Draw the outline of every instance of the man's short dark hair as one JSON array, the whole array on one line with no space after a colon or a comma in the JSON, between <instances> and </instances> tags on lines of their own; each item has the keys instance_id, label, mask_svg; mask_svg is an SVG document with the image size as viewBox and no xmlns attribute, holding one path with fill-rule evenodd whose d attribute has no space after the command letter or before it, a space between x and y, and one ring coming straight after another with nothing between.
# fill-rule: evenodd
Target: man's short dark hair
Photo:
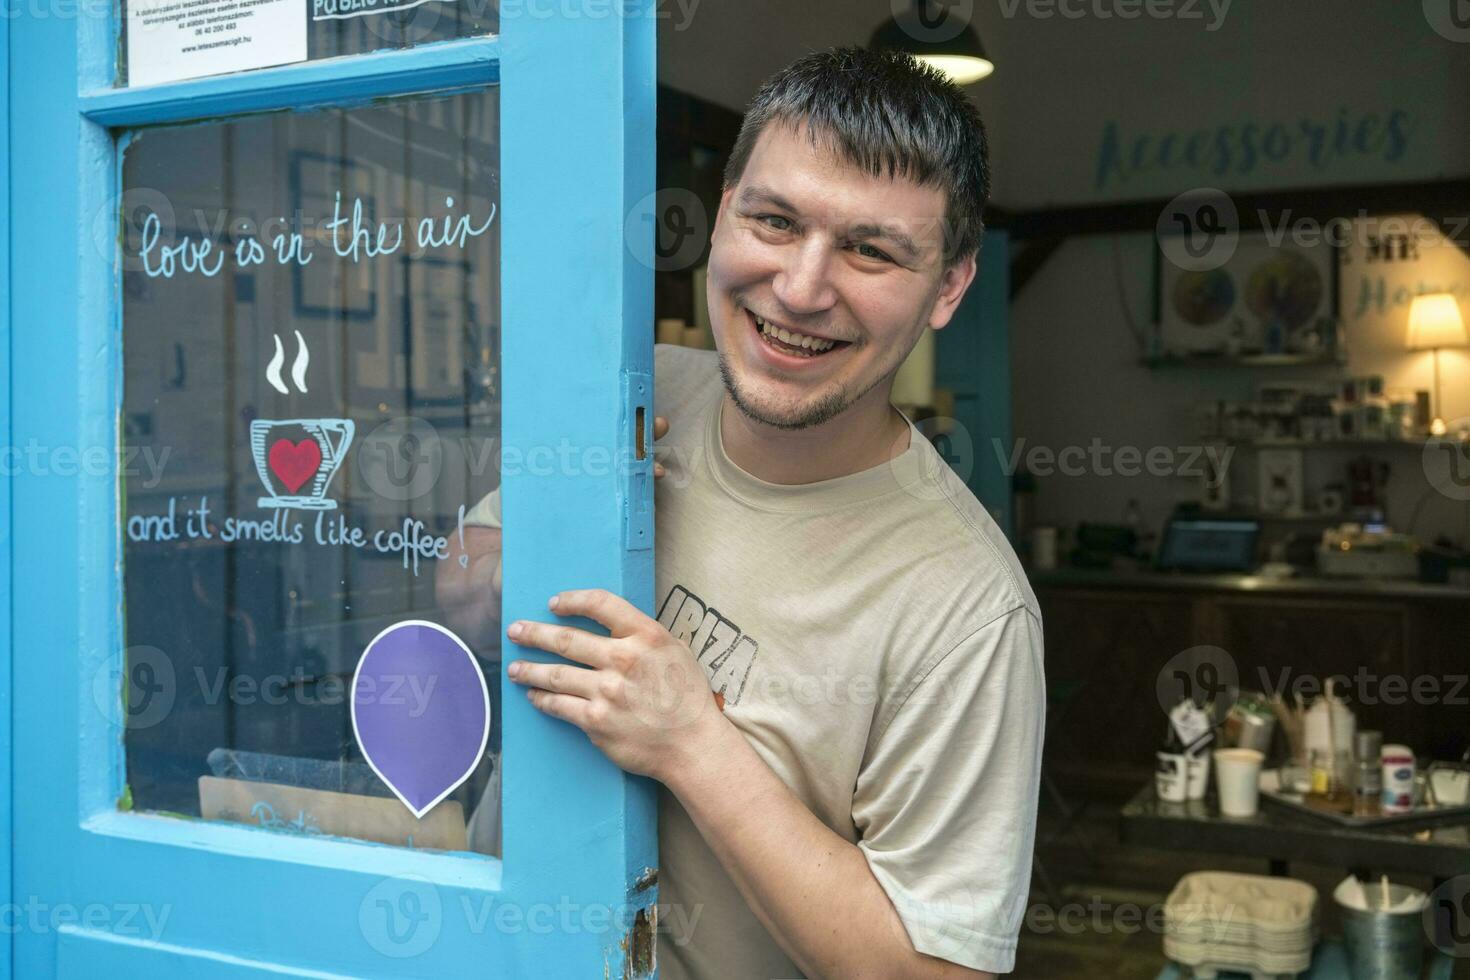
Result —
<instances>
[{"instance_id":1,"label":"man's short dark hair","mask_svg":"<svg viewBox=\"0 0 1470 980\"><path fill-rule=\"evenodd\" d=\"M944 228L946 265L960 261L977 251L983 231L983 211L989 195L988 143L980 114L961 89L938 70L903 52L848 47L815 53L802 58L768 79L749 107L723 176L726 189L737 185L760 136L772 121L794 129L804 122L813 142L834 151L839 158L877 177L903 177L942 190L947 201Z\"/></svg>"}]
</instances>

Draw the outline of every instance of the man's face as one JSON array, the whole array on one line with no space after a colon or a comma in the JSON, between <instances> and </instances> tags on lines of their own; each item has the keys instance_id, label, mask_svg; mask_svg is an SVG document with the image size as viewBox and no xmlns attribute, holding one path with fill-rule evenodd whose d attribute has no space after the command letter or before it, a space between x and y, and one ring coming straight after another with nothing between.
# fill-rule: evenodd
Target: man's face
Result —
<instances>
[{"instance_id":1,"label":"man's face","mask_svg":"<svg viewBox=\"0 0 1470 980\"><path fill-rule=\"evenodd\" d=\"M873 177L812 144L805 131L773 123L760 136L738 185L724 193L714 229L708 276L708 295L712 327L727 388L744 415L783 429L805 428L831 420L865 397L887 399L892 376L926 329L940 329L948 322L976 271L973 257L945 269L943 223L946 202L943 191L901 178Z\"/></svg>"}]
</instances>

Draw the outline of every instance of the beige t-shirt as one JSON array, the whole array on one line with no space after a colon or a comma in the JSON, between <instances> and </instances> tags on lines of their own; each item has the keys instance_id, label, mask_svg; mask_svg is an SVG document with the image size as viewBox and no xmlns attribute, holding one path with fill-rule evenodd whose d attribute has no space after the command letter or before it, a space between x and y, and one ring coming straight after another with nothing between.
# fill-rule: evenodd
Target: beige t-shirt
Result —
<instances>
[{"instance_id":1,"label":"beige t-shirt","mask_svg":"<svg viewBox=\"0 0 1470 980\"><path fill-rule=\"evenodd\" d=\"M718 428L723 392L714 352L657 346L655 413L668 417L672 428L655 452L668 471L657 487L655 615L672 633L690 644L723 699L725 716L746 735L758 754L824 824L861 849L919 951L977 969L1009 973L1028 894L1044 717L1042 627L1036 600L1004 536L970 491L916 429L909 449L885 465L837 479L799 486L770 485L740 470L724 453ZM677 799L661 787L658 963L664 980L738 980L800 977L800 971L760 923Z\"/></svg>"},{"instance_id":2,"label":"beige t-shirt","mask_svg":"<svg viewBox=\"0 0 1470 980\"><path fill-rule=\"evenodd\" d=\"M1029 886L1044 715L1042 628L1036 600L1008 543L990 516L922 434L913 429L910 448L887 464L837 479L796 486L769 485L738 468L724 453L718 429L723 390L714 352L659 346L656 350L656 413L670 418L671 429L656 455L668 470L657 489L656 615L675 635L688 640L724 698L726 716L745 734L760 756L824 824L861 849L919 951L977 969L1010 972ZM660 790L660 969L665 980L798 977L802 974L759 922L676 798Z\"/></svg>"}]
</instances>

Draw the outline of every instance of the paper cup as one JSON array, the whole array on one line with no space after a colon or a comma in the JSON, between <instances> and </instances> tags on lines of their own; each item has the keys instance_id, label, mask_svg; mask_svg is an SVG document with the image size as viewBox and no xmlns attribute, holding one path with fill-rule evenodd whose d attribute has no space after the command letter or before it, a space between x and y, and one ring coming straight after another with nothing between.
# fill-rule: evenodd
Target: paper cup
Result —
<instances>
[{"instance_id":1,"label":"paper cup","mask_svg":"<svg viewBox=\"0 0 1470 980\"><path fill-rule=\"evenodd\" d=\"M1157 756L1156 781L1156 795L1161 802L1182 803L1187 799L1188 759L1185 755L1158 751Z\"/></svg>"},{"instance_id":2,"label":"paper cup","mask_svg":"<svg viewBox=\"0 0 1470 980\"><path fill-rule=\"evenodd\" d=\"M1230 748L1217 750L1214 754L1217 784L1221 813L1226 816L1237 817L1249 817L1257 814L1259 802L1259 778L1264 758L1262 753L1253 749Z\"/></svg>"}]
</instances>

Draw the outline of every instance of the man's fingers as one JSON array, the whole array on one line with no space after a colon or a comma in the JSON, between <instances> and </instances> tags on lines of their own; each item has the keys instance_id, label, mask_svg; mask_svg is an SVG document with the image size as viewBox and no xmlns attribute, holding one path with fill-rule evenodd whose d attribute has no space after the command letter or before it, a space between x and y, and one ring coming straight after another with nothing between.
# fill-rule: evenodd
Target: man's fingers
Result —
<instances>
[{"instance_id":1,"label":"man's fingers","mask_svg":"<svg viewBox=\"0 0 1470 980\"><path fill-rule=\"evenodd\" d=\"M512 663L511 677L516 683L532 689L538 689L585 699L595 697L598 679L596 671L571 664L549 664L526 660Z\"/></svg>"},{"instance_id":2,"label":"man's fingers","mask_svg":"<svg viewBox=\"0 0 1470 980\"><path fill-rule=\"evenodd\" d=\"M607 663L611 641L606 637L599 636L577 628L529 621L516 621L508 627L507 633L511 640L521 646L537 648L592 667L601 667Z\"/></svg>"},{"instance_id":3,"label":"man's fingers","mask_svg":"<svg viewBox=\"0 0 1470 980\"><path fill-rule=\"evenodd\" d=\"M603 589L565 590L552 597L548 606L560 617L582 616L594 620L609 630L613 637L620 638L634 635L646 629L653 621L635 606L623 598Z\"/></svg>"},{"instance_id":4,"label":"man's fingers","mask_svg":"<svg viewBox=\"0 0 1470 980\"><path fill-rule=\"evenodd\" d=\"M579 697L530 688L527 692L531 704L543 713L566 721L586 731L586 713L589 702Z\"/></svg>"},{"instance_id":5,"label":"man's fingers","mask_svg":"<svg viewBox=\"0 0 1470 980\"><path fill-rule=\"evenodd\" d=\"M660 439L668 433L670 426L669 420L665 417L660 416L656 416L654 422L654 436L655 440Z\"/></svg>"}]
</instances>

